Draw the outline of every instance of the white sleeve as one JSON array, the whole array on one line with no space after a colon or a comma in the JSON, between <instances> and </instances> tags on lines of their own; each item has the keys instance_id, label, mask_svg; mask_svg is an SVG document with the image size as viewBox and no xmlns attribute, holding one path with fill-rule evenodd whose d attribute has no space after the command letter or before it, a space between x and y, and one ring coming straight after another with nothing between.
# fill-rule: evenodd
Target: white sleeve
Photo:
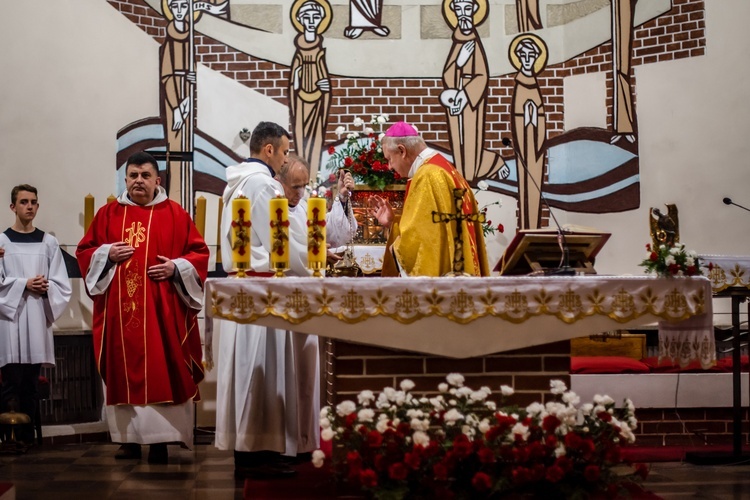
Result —
<instances>
[{"instance_id":1,"label":"white sleeve","mask_svg":"<svg viewBox=\"0 0 750 500\"><path fill-rule=\"evenodd\" d=\"M26 288L27 278L11 277L6 276L4 259L0 259L0 318L8 320L14 320Z\"/></svg>"},{"instance_id":2,"label":"white sleeve","mask_svg":"<svg viewBox=\"0 0 750 500\"><path fill-rule=\"evenodd\" d=\"M84 280L89 294L94 295L100 295L106 292L115 275L116 264L107 268L109 251L112 245L108 243L100 246L93 254L89 268L86 273Z\"/></svg>"},{"instance_id":3,"label":"white sleeve","mask_svg":"<svg viewBox=\"0 0 750 500\"><path fill-rule=\"evenodd\" d=\"M347 204L347 212L345 212L341 202L335 200L330 210L326 216L326 238L331 247L334 248L345 245L351 242L356 234L358 225L353 212L350 200Z\"/></svg>"},{"instance_id":4,"label":"white sleeve","mask_svg":"<svg viewBox=\"0 0 750 500\"><path fill-rule=\"evenodd\" d=\"M177 271L174 278L175 287L180 298L187 306L193 309L200 310L203 304L203 291L200 278L194 266L187 260L183 258L172 259Z\"/></svg>"},{"instance_id":5,"label":"white sleeve","mask_svg":"<svg viewBox=\"0 0 750 500\"><path fill-rule=\"evenodd\" d=\"M62 314L65 310L72 294L72 289L70 281L59 244L55 238L49 235L50 239L47 242L47 248L49 263L49 268L47 279L49 285L45 302L45 311L49 323L56 321Z\"/></svg>"}]
</instances>

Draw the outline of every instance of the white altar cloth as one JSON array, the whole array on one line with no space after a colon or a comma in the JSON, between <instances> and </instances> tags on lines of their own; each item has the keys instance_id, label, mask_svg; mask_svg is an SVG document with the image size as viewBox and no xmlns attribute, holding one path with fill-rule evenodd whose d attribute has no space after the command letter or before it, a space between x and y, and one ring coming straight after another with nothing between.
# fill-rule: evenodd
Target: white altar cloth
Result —
<instances>
[{"instance_id":1,"label":"white altar cloth","mask_svg":"<svg viewBox=\"0 0 750 500\"><path fill-rule=\"evenodd\" d=\"M711 294L710 282L704 278L613 277L590 275L569 277L413 278L224 278L207 280L205 288L208 339L211 334L212 318L281 328L354 342L456 358L478 356L662 321L679 325L682 321L697 336L713 345ZM695 316L708 321L684 321Z\"/></svg>"},{"instance_id":2,"label":"white altar cloth","mask_svg":"<svg viewBox=\"0 0 750 500\"><path fill-rule=\"evenodd\" d=\"M702 262L702 270L710 279L713 292L718 293L730 288L750 288L750 256L746 255L739 256L723 255L700 255ZM711 263L711 269L707 268Z\"/></svg>"}]
</instances>

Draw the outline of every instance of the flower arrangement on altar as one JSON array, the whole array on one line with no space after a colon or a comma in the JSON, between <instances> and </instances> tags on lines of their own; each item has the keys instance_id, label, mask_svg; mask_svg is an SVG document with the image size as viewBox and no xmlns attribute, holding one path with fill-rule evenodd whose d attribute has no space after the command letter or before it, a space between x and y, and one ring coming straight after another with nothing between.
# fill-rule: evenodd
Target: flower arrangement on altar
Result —
<instances>
[{"instance_id":1,"label":"flower arrangement on altar","mask_svg":"<svg viewBox=\"0 0 750 500\"><path fill-rule=\"evenodd\" d=\"M377 396L370 391L360 392L357 403L346 400L334 408L324 408L321 413L322 440L333 441L332 469L336 479L362 489L379 499L430 498L495 498L507 495L529 496L535 498L587 498L591 495L612 498L640 489L639 483L649 472L642 463L629 473L620 475L612 468L622 463L621 449L625 444L634 442L633 430L637 425L632 402L627 399L619 410L609 396L596 396L593 402L577 407L581 399L560 381L551 381L552 402L532 404L525 408L498 405L490 399L491 391L487 386L475 391L465 385L461 374L448 374L446 383L439 384L440 395L431 398L414 396L414 382L402 380L399 391L388 386ZM320 468L326 463L324 453L317 449L313 454L313 464ZM503 385L500 389L501 402L514 393L512 388Z\"/></svg>"},{"instance_id":2,"label":"flower arrangement on altar","mask_svg":"<svg viewBox=\"0 0 750 500\"><path fill-rule=\"evenodd\" d=\"M645 273L655 272L658 276L695 276L702 275L701 265L701 261L696 252L686 250L684 244L677 242L673 246L669 246L662 244L655 248L650 244L646 244L646 249L649 253L649 257L643 260L639 265L645 267Z\"/></svg>"},{"instance_id":3,"label":"flower arrangement on altar","mask_svg":"<svg viewBox=\"0 0 750 500\"><path fill-rule=\"evenodd\" d=\"M356 182L378 189L382 191L386 186L394 184L402 184L406 181L401 178L399 174L390 168L383 154L381 143L383 126L388 122L388 115L373 115L369 124L360 118L356 118L353 123L354 128L362 128L361 132L347 132L343 126L338 126L335 132L339 138L346 133L346 141L343 147L337 150L334 146L330 146L328 151L330 155L327 165L328 170L335 170L343 168L350 170ZM378 127L380 131L376 132L373 126Z\"/></svg>"}]
</instances>

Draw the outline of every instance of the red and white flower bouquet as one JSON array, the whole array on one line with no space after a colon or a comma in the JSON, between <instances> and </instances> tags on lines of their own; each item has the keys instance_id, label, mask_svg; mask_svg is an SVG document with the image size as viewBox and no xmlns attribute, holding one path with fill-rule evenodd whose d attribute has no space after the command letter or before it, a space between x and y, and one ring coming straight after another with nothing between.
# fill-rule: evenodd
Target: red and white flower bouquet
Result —
<instances>
[{"instance_id":1,"label":"red and white flower bouquet","mask_svg":"<svg viewBox=\"0 0 750 500\"><path fill-rule=\"evenodd\" d=\"M633 403L628 400L618 410L610 397L598 396L590 403L579 406L580 398L560 381L551 381L552 402L532 404L525 408L497 405L488 387L474 390L464 385L464 376L450 373L435 397L418 397L413 394L414 382L402 380L399 391L388 386L377 396L370 391L360 392L357 403L345 401L333 408L324 408L321 413L322 439L333 440L333 459L330 465L337 480L362 489L377 499L432 498L561 498L624 498L647 474L646 466L640 465L626 474L618 474L613 468L623 463L621 452L623 446L634 441L633 430L636 426ZM320 468L329 463L318 449L313 456L313 463ZM512 388L503 385L500 389L500 403L514 392Z\"/></svg>"}]
</instances>

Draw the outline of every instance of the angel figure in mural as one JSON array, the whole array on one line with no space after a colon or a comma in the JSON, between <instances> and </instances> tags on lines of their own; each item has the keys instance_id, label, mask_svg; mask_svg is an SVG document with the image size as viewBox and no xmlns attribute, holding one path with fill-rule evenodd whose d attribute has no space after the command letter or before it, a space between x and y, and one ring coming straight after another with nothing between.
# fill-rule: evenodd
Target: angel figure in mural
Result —
<instances>
[{"instance_id":1,"label":"angel figure in mural","mask_svg":"<svg viewBox=\"0 0 750 500\"><path fill-rule=\"evenodd\" d=\"M511 125L516 161L518 183L519 229L538 229L541 223L541 193L543 185L546 150L546 121L544 103L536 77L546 66L548 52L546 45L542 39L532 34L525 34L517 37L511 42L509 49L509 59L518 72L515 78L511 107L512 118Z\"/></svg>"},{"instance_id":2,"label":"angel figure in mural","mask_svg":"<svg viewBox=\"0 0 750 500\"><path fill-rule=\"evenodd\" d=\"M382 18L383 0L350 0L350 7L349 26L345 29L344 34L347 38L354 39L358 38L365 31L371 31L382 37L388 36L390 32L389 28L382 26Z\"/></svg>"},{"instance_id":3,"label":"angel figure in mural","mask_svg":"<svg viewBox=\"0 0 750 500\"><path fill-rule=\"evenodd\" d=\"M542 25L539 14L539 0L516 0L516 8L519 32L527 32L542 29Z\"/></svg>"},{"instance_id":4,"label":"angel figure in mural","mask_svg":"<svg viewBox=\"0 0 750 500\"><path fill-rule=\"evenodd\" d=\"M169 198L180 203L190 214L193 210L192 177L193 126L194 93L196 80L195 65L195 53L193 39L193 23L198 20L201 11L216 15L223 14L229 2L218 3L206 1L194 3L190 0L162 0L162 11L168 21L165 39L160 51L160 82L161 114L164 127L164 134L168 159L167 181ZM177 158L170 161L169 157Z\"/></svg>"},{"instance_id":5,"label":"angel figure in mural","mask_svg":"<svg viewBox=\"0 0 750 500\"><path fill-rule=\"evenodd\" d=\"M296 50L291 64L289 89L291 122L293 126L293 137L296 153L309 162L311 178L315 178L319 169L331 101L331 85L325 59L325 50L322 45L323 41L322 33L326 31L332 19L331 7L327 0L298 0L293 4L290 14L292 23L299 33L295 40Z\"/></svg>"},{"instance_id":6,"label":"angel figure in mural","mask_svg":"<svg viewBox=\"0 0 750 500\"><path fill-rule=\"evenodd\" d=\"M493 152L484 149L484 138L487 90L489 79L487 59L480 39L475 28L486 19L488 12L487 0L443 0L443 15L447 24L454 29L452 46L445 64L443 75L444 90L440 97L441 104L446 108L452 154L456 168L461 172L467 181L491 176L497 172L502 179L508 176L509 170L500 156Z\"/></svg>"},{"instance_id":7,"label":"angel figure in mural","mask_svg":"<svg viewBox=\"0 0 750 500\"><path fill-rule=\"evenodd\" d=\"M634 143L636 139L634 126L635 122L630 75L633 31L633 19L636 0L611 0L612 12L612 24L613 76L615 97L614 102L614 135L611 140L613 144L624 137L629 143Z\"/></svg>"}]
</instances>

